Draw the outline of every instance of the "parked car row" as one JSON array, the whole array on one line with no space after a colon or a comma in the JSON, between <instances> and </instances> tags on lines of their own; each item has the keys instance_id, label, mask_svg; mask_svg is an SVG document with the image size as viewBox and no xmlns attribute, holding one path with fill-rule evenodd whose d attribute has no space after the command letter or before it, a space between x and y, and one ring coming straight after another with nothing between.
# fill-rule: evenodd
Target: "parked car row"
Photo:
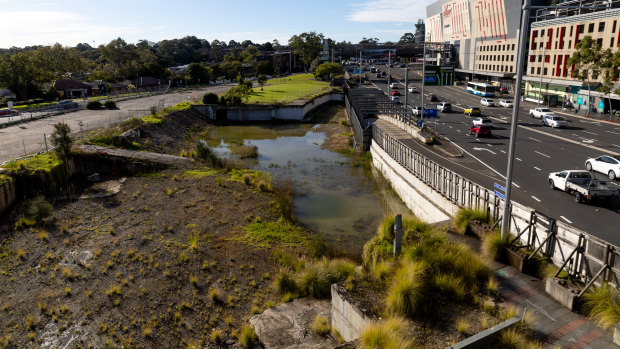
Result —
<instances>
[{"instance_id":1,"label":"parked car row","mask_svg":"<svg viewBox=\"0 0 620 349\"><path fill-rule=\"evenodd\" d=\"M2 108L4 109L0 109L0 117L7 116L7 117L14 116L19 116L20 114L21 113L17 110L11 110L7 108Z\"/></svg>"}]
</instances>

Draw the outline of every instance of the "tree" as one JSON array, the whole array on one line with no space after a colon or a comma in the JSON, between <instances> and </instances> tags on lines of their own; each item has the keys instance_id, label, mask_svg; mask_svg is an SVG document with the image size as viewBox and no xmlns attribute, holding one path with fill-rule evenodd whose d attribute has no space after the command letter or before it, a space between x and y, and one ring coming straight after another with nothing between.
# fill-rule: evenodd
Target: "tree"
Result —
<instances>
[{"instance_id":1,"label":"tree","mask_svg":"<svg viewBox=\"0 0 620 349\"><path fill-rule=\"evenodd\" d=\"M315 73L315 78L327 78L325 77L333 78L333 76L342 74L343 72L343 68L341 64L335 63L323 63L316 68Z\"/></svg>"},{"instance_id":2,"label":"tree","mask_svg":"<svg viewBox=\"0 0 620 349\"><path fill-rule=\"evenodd\" d=\"M257 75L262 75L260 74L267 75L273 75L274 73L274 68L272 63L268 61L260 61L256 66L256 71Z\"/></svg>"},{"instance_id":3,"label":"tree","mask_svg":"<svg viewBox=\"0 0 620 349\"><path fill-rule=\"evenodd\" d=\"M619 73L617 68L620 64L620 51L616 51L616 53L612 53L610 49L606 49L605 51L601 52L600 60L598 65L600 69L603 76L603 84L597 88L597 91L608 95L609 107L610 119L611 121L611 112L612 108L611 101L611 92L617 93L614 90L614 82L617 81Z\"/></svg>"},{"instance_id":4,"label":"tree","mask_svg":"<svg viewBox=\"0 0 620 349\"><path fill-rule=\"evenodd\" d=\"M202 102L203 100L203 104L217 104L218 100L218 95L214 93L206 93L203 97Z\"/></svg>"},{"instance_id":5,"label":"tree","mask_svg":"<svg viewBox=\"0 0 620 349\"><path fill-rule=\"evenodd\" d=\"M315 58L317 58L319 54L322 49L323 34L317 34L314 32L305 32L298 35L293 35L289 40L289 45L295 52L295 53L299 54L304 65L307 68Z\"/></svg>"},{"instance_id":6,"label":"tree","mask_svg":"<svg viewBox=\"0 0 620 349\"><path fill-rule=\"evenodd\" d=\"M234 61L230 62L224 62L219 65L219 69L220 68L222 73L225 77L227 79L231 80L236 78L241 72L243 70L242 63L238 61Z\"/></svg>"},{"instance_id":7,"label":"tree","mask_svg":"<svg viewBox=\"0 0 620 349\"><path fill-rule=\"evenodd\" d=\"M370 44L375 45L379 43L379 39L377 38L368 38L364 37L359 43L360 44Z\"/></svg>"},{"instance_id":8,"label":"tree","mask_svg":"<svg viewBox=\"0 0 620 349\"><path fill-rule=\"evenodd\" d=\"M206 83L210 82L211 76L211 72L209 68L200 63L190 63L186 70L185 75L187 80L189 84L198 84L199 82Z\"/></svg>"},{"instance_id":9,"label":"tree","mask_svg":"<svg viewBox=\"0 0 620 349\"><path fill-rule=\"evenodd\" d=\"M274 49L273 44L269 42L265 42L259 46L259 50L262 51L274 51Z\"/></svg>"},{"instance_id":10,"label":"tree","mask_svg":"<svg viewBox=\"0 0 620 349\"><path fill-rule=\"evenodd\" d=\"M106 45L99 46L104 62L110 64L112 69L116 72L116 80L123 80L134 76L137 69L138 54L137 49L134 44L127 44L124 40L119 37Z\"/></svg>"},{"instance_id":11,"label":"tree","mask_svg":"<svg viewBox=\"0 0 620 349\"><path fill-rule=\"evenodd\" d=\"M262 74L259 74L257 77L257 82L260 86L262 91L264 85L267 81L267 79L266 75Z\"/></svg>"},{"instance_id":12,"label":"tree","mask_svg":"<svg viewBox=\"0 0 620 349\"><path fill-rule=\"evenodd\" d=\"M591 107L591 95L590 82L591 78L597 79L598 75L598 71L601 58L601 47L590 36L586 36L576 45L576 49L572 56L568 59L568 64L574 65L574 71L572 72L572 76L587 84L588 92L587 115L589 115Z\"/></svg>"},{"instance_id":13,"label":"tree","mask_svg":"<svg viewBox=\"0 0 620 349\"><path fill-rule=\"evenodd\" d=\"M275 39L272 42L272 46L274 51L280 51L282 48L281 43L280 45L279 40Z\"/></svg>"},{"instance_id":14,"label":"tree","mask_svg":"<svg viewBox=\"0 0 620 349\"><path fill-rule=\"evenodd\" d=\"M415 39L414 34L408 32L408 33L403 34L399 41L399 43L414 43L415 41Z\"/></svg>"},{"instance_id":15,"label":"tree","mask_svg":"<svg viewBox=\"0 0 620 349\"><path fill-rule=\"evenodd\" d=\"M70 154L73 141L69 135L71 130L68 124L64 123L58 123L54 125L54 130L50 137L53 146L58 147L55 150L59 157L64 160L68 158Z\"/></svg>"},{"instance_id":16,"label":"tree","mask_svg":"<svg viewBox=\"0 0 620 349\"><path fill-rule=\"evenodd\" d=\"M227 101L233 101L234 104L240 104L234 101L243 101L248 99L251 95L252 91L251 87L244 83L230 89L223 95Z\"/></svg>"}]
</instances>

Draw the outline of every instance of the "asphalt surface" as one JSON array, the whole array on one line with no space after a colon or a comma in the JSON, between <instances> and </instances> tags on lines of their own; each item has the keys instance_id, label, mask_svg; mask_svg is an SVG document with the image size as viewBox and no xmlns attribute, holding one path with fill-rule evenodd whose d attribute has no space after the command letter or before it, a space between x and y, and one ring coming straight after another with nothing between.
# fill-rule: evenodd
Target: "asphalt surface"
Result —
<instances>
[{"instance_id":1,"label":"asphalt surface","mask_svg":"<svg viewBox=\"0 0 620 349\"><path fill-rule=\"evenodd\" d=\"M85 132L106 126L136 116L148 115L152 106L158 107L162 104L166 107L197 98L202 98L205 92L223 93L231 86L227 85L217 85L211 87L146 97L123 101L117 103L118 110L79 110L49 117L0 129L0 163L29 154L38 152L46 149L44 134L48 136L53 132L53 125L60 122L66 122L71 128L73 134L79 134L80 130L79 122L83 124L82 128ZM48 138L48 146L51 146Z\"/></svg>"},{"instance_id":2,"label":"asphalt surface","mask_svg":"<svg viewBox=\"0 0 620 349\"><path fill-rule=\"evenodd\" d=\"M513 175L512 199L620 247L620 197L607 204L577 204L568 193L549 189L548 176L550 172L572 169L585 170L585 159L606 154L620 154L620 124L578 117L568 113L562 114L568 121L568 128L558 129L542 126L540 120L532 118L528 112L530 108L536 108L536 103L521 102L517 134ZM433 152L414 142L411 146L445 166L492 190L494 183L505 185L512 108L480 106L481 97L466 93L465 86L443 86L438 87L425 87L425 94L435 93L440 101L451 102L454 110L450 113L440 113L437 122L437 131L458 146L466 155L462 158L449 158ZM474 117L465 116L462 109L468 105L480 107L483 116L489 116L495 125L492 138L478 138L468 135L468 130ZM390 67L391 82L398 82L400 94L406 93L404 82L404 69ZM383 91L388 92L387 78L376 79L374 74L368 73L369 80ZM410 71L409 83L421 91L420 73ZM408 103L412 106L421 104L421 93L408 93ZM605 174L594 173L598 179L609 180ZM512 101L512 97L495 96L493 100L507 99ZM438 104L424 100L427 106ZM620 182L616 181L612 183L620 188ZM386 66L379 69L388 71ZM399 99L404 102L404 95Z\"/></svg>"}]
</instances>

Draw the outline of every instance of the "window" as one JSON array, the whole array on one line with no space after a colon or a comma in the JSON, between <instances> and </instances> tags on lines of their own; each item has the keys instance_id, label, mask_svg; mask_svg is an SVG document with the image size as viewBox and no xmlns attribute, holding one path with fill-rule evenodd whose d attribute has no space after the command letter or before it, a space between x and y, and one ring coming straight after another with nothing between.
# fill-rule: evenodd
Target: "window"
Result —
<instances>
[{"instance_id":1,"label":"window","mask_svg":"<svg viewBox=\"0 0 620 349\"><path fill-rule=\"evenodd\" d=\"M543 71L543 75L547 75L548 68L544 68Z\"/></svg>"},{"instance_id":2,"label":"window","mask_svg":"<svg viewBox=\"0 0 620 349\"><path fill-rule=\"evenodd\" d=\"M505 51L506 49L506 45L502 45L502 50Z\"/></svg>"},{"instance_id":3,"label":"window","mask_svg":"<svg viewBox=\"0 0 620 349\"><path fill-rule=\"evenodd\" d=\"M510 66L510 72L513 72L513 66Z\"/></svg>"},{"instance_id":4,"label":"window","mask_svg":"<svg viewBox=\"0 0 620 349\"><path fill-rule=\"evenodd\" d=\"M555 31L556 35L555 36L557 39L560 29L559 31L559 27L558 30Z\"/></svg>"},{"instance_id":5,"label":"window","mask_svg":"<svg viewBox=\"0 0 620 349\"><path fill-rule=\"evenodd\" d=\"M504 61L504 57L506 56L502 55L501 56L501 60Z\"/></svg>"},{"instance_id":6,"label":"window","mask_svg":"<svg viewBox=\"0 0 620 349\"><path fill-rule=\"evenodd\" d=\"M610 40L610 47L613 47L614 45L614 40L613 36Z\"/></svg>"},{"instance_id":7,"label":"window","mask_svg":"<svg viewBox=\"0 0 620 349\"><path fill-rule=\"evenodd\" d=\"M515 49L515 44L512 44L512 51L516 50Z\"/></svg>"},{"instance_id":8,"label":"window","mask_svg":"<svg viewBox=\"0 0 620 349\"><path fill-rule=\"evenodd\" d=\"M542 49L543 47L543 43L542 41L539 45L539 49Z\"/></svg>"},{"instance_id":9,"label":"window","mask_svg":"<svg viewBox=\"0 0 620 349\"><path fill-rule=\"evenodd\" d=\"M556 41L555 44L555 49L559 48L558 47L558 41Z\"/></svg>"},{"instance_id":10,"label":"window","mask_svg":"<svg viewBox=\"0 0 620 349\"><path fill-rule=\"evenodd\" d=\"M554 55L553 64L556 64L556 61L557 55Z\"/></svg>"},{"instance_id":11,"label":"window","mask_svg":"<svg viewBox=\"0 0 620 349\"><path fill-rule=\"evenodd\" d=\"M592 33L594 30L594 23L590 23L588 26L588 33Z\"/></svg>"},{"instance_id":12,"label":"window","mask_svg":"<svg viewBox=\"0 0 620 349\"><path fill-rule=\"evenodd\" d=\"M533 67L531 67L531 73L529 74L533 75L535 70L535 68Z\"/></svg>"},{"instance_id":13,"label":"window","mask_svg":"<svg viewBox=\"0 0 620 349\"><path fill-rule=\"evenodd\" d=\"M614 20L612 26L612 33L615 33L616 30L617 20Z\"/></svg>"},{"instance_id":14,"label":"window","mask_svg":"<svg viewBox=\"0 0 620 349\"><path fill-rule=\"evenodd\" d=\"M542 62L542 55L538 55L538 62Z\"/></svg>"},{"instance_id":15,"label":"window","mask_svg":"<svg viewBox=\"0 0 620 349\"><path fill-rule=\"evenodd\" d=\"M555 74L555 68L552 68L552 72L551 75L554 76Z\"/></svg>"},{"instance_id":16,"label":"window","mask_svg":"<svg viewBox=\"0 0 620 349\"><path fill-rule=\"evenodd\" d=\"M572 40L569 40L568 42L568 46L570 49L571 45Z\"/></svg>"},{"instance_id":17,"label":"window","mask_svg":"<svg viewBox=\"0 0 620 349\"><path fill-rule=\"evenodd\" d=\"M514 61L514 57L516 56L512 55L511 57L511 61Z\"/></svg>"},{"instance_id":18,"label":"window","mask_svg":"<svg viewBox=\"0 0 620 349\"><path fill-rule=\"evenodd\" d=\"M541 71L541 69L539 66L537 69L537 75L540 75Z\"/></svg>"},{"instance_id":19,"label":"window","mask_svg":"<svg viewBox=\"0 0 620 349\"><path fill-rule=\"evenodd\" d=\"M570 27L570 32L569 36L571 36L572 38L573 32L573 26Z\"/></svg>"},{"instance_id":20,"label":"window","mask_svg":"<svg viewBox=\"0 0 620 349\"><path fill-rule=\"evenodd\" d=\"M598 32L603 32L605 28L605 22L599 22L598 28Z\"/></svg>"},{"instance_id":21,"label":"window","mask_svg":"<svg viewBox=\"0 0 620 349\"><path fill-rule=\"evenodd\" d=\"M593 70L592 73L592 79L597 79L599 74L599 71L597 70Z\"/></svg>"},{"instance_id":22,"label":"window","mask_svg":"<svg viewBox=\"0 0 620 349\"><path fill-rule=\"evenodd\" d=\"M600 38L596 40L597 44L601 46L602 47L603 40L604 39Z\"/></svg>"},{"instance_id":23,"label":"window","mask_svg":"<svg viewBox=\"0 0 620 349\"><path fill-rule=\"evenodd\" d=\"M578 33L580 34L584 33L584 29L585 25L578 25L577 28Z\"/></svg>"},{"instance_id":24,"label":"window","mask_svg":"<svg viewBox=\"0 0 620 349\"><path fill-rule=\"evenodd\" d=\"M538 32L539 31L535 30L534 29L532 37L534 38L538 37Z\"/></svg>"},{"instance_id":25,"label":"window","mask_svg":"<svg viewBox=\"0 0 620 349\"><path fill-rule=\"evenodd\" d=\"M543 30L545 29L541 30L541 37L544 37L545 35L545 30Z\"/></svg>"}]
</instances>

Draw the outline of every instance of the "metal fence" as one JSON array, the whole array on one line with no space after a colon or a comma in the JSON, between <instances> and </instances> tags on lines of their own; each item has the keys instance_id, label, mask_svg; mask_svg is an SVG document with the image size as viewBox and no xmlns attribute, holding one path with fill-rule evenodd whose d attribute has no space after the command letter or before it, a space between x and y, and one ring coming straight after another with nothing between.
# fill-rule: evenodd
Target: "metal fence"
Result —
<instances>
[{"instance_id":1,"label":"metal fence","mask_svg":"<svg viewBox=\"0 0 620 349\"><path fill-rule=\"evenodd\" d=\"M556 275L563 269L576 280L582 281L585 285L580 295L591 285L607 281L615 287L620 287L620 249L616 246L528 207L511 201L510 230L514 237L513 242L531 252L527 255L527 259L532 259L537 252L551 259L560 269ZM503 208L503 201L490 190L468 179L422 155L391 136L376 125L372 125L372 141L412 174L434 190L458 206L485 210L497 224L501 219Z\"/></svg>"}]
</instances>

